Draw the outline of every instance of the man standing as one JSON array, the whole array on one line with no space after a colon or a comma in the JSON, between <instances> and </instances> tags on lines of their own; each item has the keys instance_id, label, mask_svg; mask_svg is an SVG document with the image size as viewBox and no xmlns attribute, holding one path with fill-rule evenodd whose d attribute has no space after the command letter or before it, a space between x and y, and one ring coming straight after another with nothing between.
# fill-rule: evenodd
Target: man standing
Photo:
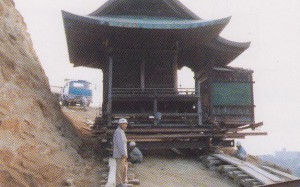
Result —
<instances>
[{"instance_id":1,"label":"man standing","mask_svg":"<svg viewBox=\"0 0 300 187\"><path fill-rule=\"evenodd\" d=\"M116 160L116 186L118 187L122 187L126 185L127 181L127 173L128 165L127 160L128 156L127 149L127 139L124 131L126 130L128 123L126 119L122 118L120 118L118 124L119 126L114 133L113 140L113 156Z\"/></svg>"},{"instance_id":2,"label":"man standing","mask_svg":"<svg viewBox=\"0 0 300 187\"><path fill-rule=\"evenodd\" d=\"M89 103L86 97L84 96L82 97L81 98L81 103L85 112L86 110L87 112Z\"/></svg>"}]
</instances>

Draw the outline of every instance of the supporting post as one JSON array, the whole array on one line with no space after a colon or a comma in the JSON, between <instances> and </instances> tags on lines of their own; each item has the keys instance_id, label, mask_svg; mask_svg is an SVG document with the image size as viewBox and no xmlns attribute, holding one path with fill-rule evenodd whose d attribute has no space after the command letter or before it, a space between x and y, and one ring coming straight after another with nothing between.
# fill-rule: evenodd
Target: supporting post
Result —
<instances>
[{"instance_id":1,"label":"supporting post","mask_svg":"<svg viewBox=\"0 0 300 187\"><path fill-rule=\"evenodd\" d=\"M143 92L145 89L145 55L143 55L141 65L140 67L141 71L141 78L140 76L141 80L141 88Z\"/></svg>"},{"instance_id":2,"label":"supporting post","mask_svg":"<svg viewBox=\"0 0 300 187\"><path fill-rule=\"evenodd\" d=\"M174 55L173 64L173 77L174 81L173 79L174 87L174 91L177 92L178 90L178 76L177 72L178 68L178 56L177 51Z\"/></svg>"},{"instance_id":3,"label":"supporting post","mask_svg":"<svg viewBox=\"0 0 300 187\"><path fill-rule=\"evenodd\" d=\"M113 57L111 56L109 57L108 70L108 96L107 109L107 113L108 125L111 126L112 122L112 79L113 73L112 75L113 71Z\"/></svg>"},{"instance_id":4,"label":"supporting post","mask_svg":"<svg viewBox=\"0 0 300 187\"><path fill-rule=\"evenodd\" d=\"M198 99L197 103L197 107L198 121L198 125L202 125L202 111L201 96L200 81L200 80L195 78L196 80L195 79L196 85L196 91Z\"/></svg>"},{"instance_id":5,"label":"supporting post","mask_svg":"<svg viewBox=\"0 0 300 187\"><path fill-rule=\"evenodd\" d=\"M209 59L207 63L208 63L208 81L207 79L208 85L208 90L209 96L208 94L209 106L208 115L209 115L211 122L213 122L214 123L216 119L215 120L216 115L215 117L212 111L214 110L214 106L212 101L212 97L213 91L212 93L212 88L214 73L213 66L214 68L214 59Z\"/></svg>"}]
</instances>

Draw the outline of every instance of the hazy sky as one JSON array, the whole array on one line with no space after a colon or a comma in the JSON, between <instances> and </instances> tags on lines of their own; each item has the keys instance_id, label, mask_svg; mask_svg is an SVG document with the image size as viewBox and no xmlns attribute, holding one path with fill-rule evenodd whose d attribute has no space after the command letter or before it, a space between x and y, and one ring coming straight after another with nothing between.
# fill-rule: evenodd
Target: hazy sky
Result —
<instances>
[{"instance_id":1,"label":"hazy sky","mask_svg":"<svg viewBox=\"0 0 300 187\"><path fill-rule=\"evenodd\" d=\"M263 121L265 125L261 130L269 132L269 136L259 137L248 137L243 143L251 154L259 154L270 153L276 150L280 150L285 147L289 150L300 150L300 81L300 20L300 1L296 0L194 0L181 0L184 4L203 19L213 19L232 16L231 21L220 35L227 39L240 42L251 41L251 47L233 62L229 65L253 69L255 82L254 92L256 109L255 113L257 122ZM64 78L77 78L89 80L95 84L101 93L102 75L100 71L86 68L73 68L69 62L65 36L61 14L61 10L83 15L91 12L103 4L105 0L15 0L16 6L24 17L36 51L48 77L51 85L62 86ZM180 75L179 80L183 87L190 86L194 84L191 80L192 75L186 71L182 71ZM97 99L101 98L100 94L96 93Z\"/></svg>"}]
</instances>

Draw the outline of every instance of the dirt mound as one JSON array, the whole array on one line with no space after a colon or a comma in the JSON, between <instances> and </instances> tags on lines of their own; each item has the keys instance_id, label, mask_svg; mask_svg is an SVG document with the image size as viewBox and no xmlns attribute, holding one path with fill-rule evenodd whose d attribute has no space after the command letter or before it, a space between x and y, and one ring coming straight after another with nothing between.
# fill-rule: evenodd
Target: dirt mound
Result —
<instances>
[{"instance_id":1,"label":"dirt mound","mask_svg":"<svg viewBox=\"0 0 300 187\"><path fill-rule=\"evenodd\" d=\"M64 116L61 111L57 101L50 91L48 80L33 49L31 39L26 31L27 29L22 17L15 8L13 0L1 0L0 3L0 167L0 186L13 187L17 186L20 187L26 186L30 187L39 186L61 186L64 180L69 179L74 179L75 186L89 186L95 184L97 169L91 162L87 162L81 158L76 149L80 146L81 142L70 125L70 123Z\"/></svg>"}]
</instances>

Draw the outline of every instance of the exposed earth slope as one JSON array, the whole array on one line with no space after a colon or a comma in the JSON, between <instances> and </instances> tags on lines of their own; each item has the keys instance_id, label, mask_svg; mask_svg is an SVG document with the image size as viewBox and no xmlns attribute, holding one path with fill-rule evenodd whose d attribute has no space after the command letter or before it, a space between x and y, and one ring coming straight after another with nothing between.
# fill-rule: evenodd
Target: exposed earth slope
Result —
<instances>
[{"instance_id":1,"label":"exposed earth slope","mask_svg":"<svg viewBox=\"0 0 300 187\"><path fill-rule=\"evenodd\" d=\"M0 3L0 186L10 187L61 186L68 180L76 186L93 186L99 182L98 170L98 166L91 161L84 160L78 153L78 149L81 144L81 140L76 134L69 122L64 116L57 101L50 91L48 80L33 49L31 40L22 17L16 9L12 0L1 0Z\"/></svg>"}]
</instances>

